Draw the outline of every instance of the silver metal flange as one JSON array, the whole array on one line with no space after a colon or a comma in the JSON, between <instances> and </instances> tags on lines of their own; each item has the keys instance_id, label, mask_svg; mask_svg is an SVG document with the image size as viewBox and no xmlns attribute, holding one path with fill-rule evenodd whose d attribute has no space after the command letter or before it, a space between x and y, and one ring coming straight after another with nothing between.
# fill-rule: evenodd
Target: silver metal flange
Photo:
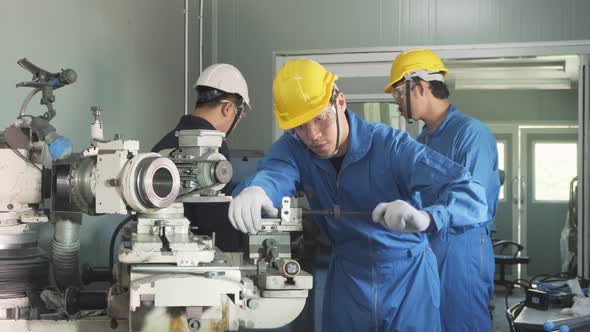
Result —
<instances>
[{"instance_id":1,"label":"silver metal flange","mask_svg":"<svg viewBox=\"0 0 590 332\"><path fill-rule=\"evenodd\" d=\"M172 204L176 199L178 195L180 186L180 177L177 168L170 159L162 157L156 153L142 153L134 157L125 168L119 185L123 194L125 201L134 209L139 212L165 208Z\"/></svg>"}]
</instances>

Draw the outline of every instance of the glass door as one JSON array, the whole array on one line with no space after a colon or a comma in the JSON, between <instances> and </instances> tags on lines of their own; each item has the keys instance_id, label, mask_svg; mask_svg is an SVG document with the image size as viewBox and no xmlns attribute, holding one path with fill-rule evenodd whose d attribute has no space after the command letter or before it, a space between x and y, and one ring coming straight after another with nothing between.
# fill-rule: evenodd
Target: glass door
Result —
<instances>
[{"instance_id":1,"label":"glass door","mask_svg":"<svg viewBox=\"0 0 590 332\"><path fill-rule=\"evenodd\" d=\"M516 183L516 202L520 212L519 236L527 254L531 259L530 263L523 267L523 276L530 277L540 274L554 274L562 271L562 264L560 242L561 233L566 221L570 199L570 185L578 173L578 145L577 124L569 127L543 126L523 126L519 128L520 143L519 152L521 162Z\"/></svg>"}]
</instances>

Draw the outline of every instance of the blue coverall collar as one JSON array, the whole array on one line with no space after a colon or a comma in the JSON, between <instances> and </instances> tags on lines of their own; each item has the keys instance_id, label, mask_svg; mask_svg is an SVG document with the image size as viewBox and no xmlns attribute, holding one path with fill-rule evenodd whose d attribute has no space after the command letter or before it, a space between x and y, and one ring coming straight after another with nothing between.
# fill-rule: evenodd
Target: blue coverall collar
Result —
<instances>
[{"instance_id":1,"label":"blue coverall collar","mask_svg":"<svg viewBox=\"0 0 590 332\"><path fill-rule=\"evenodd\" d=\"M341 169L344 169L347 165L360 159L368 153L372 141L371 137L372 134L368 127L367 123L360 119L358 115L348 109L345 110L349 126L349 141L348 148L345 154ZM320 158L310 150L307 151L313 155L312 159L316 165L325 171L330 172L335 170L329 160Z\"/></svg>"},{"instance_id":2,"label":"blue coverall collar","mask_svg":"<svg viewBox=\"0 0 590 332\"><path fill-rule=\"evenodd\" d=\"M441 133L444 129L450 120L456 113L457 109L454 105L450 104L448 110L447 114L442 122L434 132L428 135L431 137L435 136ZM425 125L423 129L424 132L427 132L428 129L426 125Z\"/></svg>"},{"instance_id":3,"label":"blue coverall collar","mask_svg":"<svg viewBox=\"0 0 590 332\"><path fill-rule=\"evenodd\" d=\"M372 132L369 128L368 123L364 121L355 113L346 109L349 125L349 144L347 153L343 163L343 167L347 164L357 161L366 155L370 148L372 140Z\"/></svg>"}]
</instances>

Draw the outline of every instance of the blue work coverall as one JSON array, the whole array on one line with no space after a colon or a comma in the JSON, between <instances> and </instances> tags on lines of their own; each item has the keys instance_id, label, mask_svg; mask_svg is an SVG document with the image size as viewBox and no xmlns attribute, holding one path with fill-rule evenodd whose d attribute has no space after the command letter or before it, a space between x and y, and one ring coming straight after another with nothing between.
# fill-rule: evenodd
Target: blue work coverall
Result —
<instances>
[{"instance_id":1,"label":"blue work coverall","mask_svg":"<svg viewBox=\"0 0 590 332\"><path fill-rule=\"evenodd\" d=\"M245 186L261 186L277 207L283 196L293 196L297 188L304 191L312 209L329 209L339 204L342 211L368 211L367 216L347 216L336 219L327 216L321 223L332 243L333 250L326 285L326 292L323 310L323 331L440 331L439 303L440 291L435 257L428 245L426 234L394 232L371 220L371 211L380 203L401 199L417 205L417 192L424 189L438 194L439 198L423 209L431 214L438 227L442 228L451 223L483 218L487 209L483 188L473 180L464 168L414 140L406 133L385 125L366 122L347 109L347 115L350 128L349 145L338 175L329 160L319 158L295 137L286 133L272 145L266 157L259 161L257 173L246 182Z\"/></svg>"},{"instance_id":2,"label":"blue work coverall","mask_svg":"<svg viewBox=\"0 0 590 332\"><path fill-rule=\"evenodd\" d=\"M439 275L441 279L441 322L443 331L491 331L491 320L488 307L493 291L493 283L495 266L493 249L489 232L495 216L500 186L498 170L498 159L496 141L489 129L481 122L463 114L451 105L445 118L438 128L432 133L428 134L428 128L424 127L417 140L468 169L472 176L482 184L486 190L487 212L484 219L461 222L464 226L454 225L429 234L431 246L437 258ZM430 194L425 192L421 194L425 204L436 201L437 193Z\"/></svg>"}]
</instances>

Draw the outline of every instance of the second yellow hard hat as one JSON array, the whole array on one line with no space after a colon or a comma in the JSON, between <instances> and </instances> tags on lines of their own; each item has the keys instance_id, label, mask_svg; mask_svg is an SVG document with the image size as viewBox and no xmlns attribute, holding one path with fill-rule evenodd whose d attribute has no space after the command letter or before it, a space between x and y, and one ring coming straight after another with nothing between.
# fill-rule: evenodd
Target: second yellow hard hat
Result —
<instances>
[{"instance_id":1,"label":"second yellow hard hat","mask_svg":"<svg viewBox=\"0 0 590 332\"><path fill-rule=\"evenodd\" d=\"M442 72L445 76L448 72L448 70L438 56L430 49L410 49L399 54L392 63L390 74L390 81L384 90L387 93L391 93L393 89L392 85L403 79L406 74L407 74L417 70L425 70L429 72Z\"/></svg>"}]
</instances>

